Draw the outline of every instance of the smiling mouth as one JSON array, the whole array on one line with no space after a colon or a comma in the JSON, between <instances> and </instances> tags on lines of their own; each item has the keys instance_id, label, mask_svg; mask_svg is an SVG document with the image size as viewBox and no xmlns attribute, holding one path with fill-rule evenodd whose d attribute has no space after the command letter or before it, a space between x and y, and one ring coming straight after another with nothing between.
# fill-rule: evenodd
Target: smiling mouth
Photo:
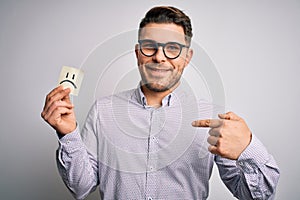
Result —
<instances>
[{"instance_id":1,"label":"smiling mouth","mask_svg":"<svg viewBox=\"0 0 300 200\"><path fill-rule=\"evenodd\" d=\"M166 75L166 74L172 70L168 69L165 69L157 68L147 67L148 72L153 76L156 77L162 77Z\"/></svg>"},{"instance_id":2,"label":"smiling mouth","mask_svg":"<svg viewBox=\"0 0 300 200\"><path fill-rule=\"evenodd\" d=\"M148 65L144 66L149 70L159 72L166 72L172 70L168 67L166 67L155 65L149 65L147 66Z\"/></svg>"},{"instance_id":3,"label":"smiling mouth","mask_svg":"<svg viewBox=\"0 0 300 200\"><path fill-rule=\"evenodd\" d=\"M151 68L147 68L150 70L158 72L166 72L170 70L168 69L163 69Z\"/></svg>"},{"instance_id":4,"label":"smiling mouth","mask_svg":"<svg viewBox=\"0 0 300 200\"><path fill-rule=\"evenodd\" d=\"M72 84L75 89L77 89L76 85L71 81L69 80L64 80L59 83L61 84L65 82L68 82Z\"/></svg>"}]
</instances>

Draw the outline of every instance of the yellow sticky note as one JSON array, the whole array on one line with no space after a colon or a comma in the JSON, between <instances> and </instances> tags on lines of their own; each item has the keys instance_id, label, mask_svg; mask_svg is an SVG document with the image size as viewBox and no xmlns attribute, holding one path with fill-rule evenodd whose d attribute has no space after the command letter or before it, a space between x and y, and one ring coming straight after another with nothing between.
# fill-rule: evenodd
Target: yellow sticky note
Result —
<instances>
[{"instance_id":1,"label":"yellow sticky note","mask_svg":"<svg viewBox=\"0 0 300 200\"><path fill-rule=\"evenodd\" d=\"M71 89L71 93L69 93L76 96L78 95L82 80L83 80L84 72L81 70L76 68L65 66L63 66L60 74L58 84L63 85L64 88L69 88Z\"/></svg>"}]
</instances>

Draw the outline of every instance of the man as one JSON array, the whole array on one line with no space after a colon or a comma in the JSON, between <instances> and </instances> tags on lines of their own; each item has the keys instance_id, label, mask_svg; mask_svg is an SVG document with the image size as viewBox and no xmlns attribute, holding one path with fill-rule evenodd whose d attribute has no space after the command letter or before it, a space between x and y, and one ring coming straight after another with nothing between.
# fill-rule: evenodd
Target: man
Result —
<instances>
[{"instance_id":1,"label":"man","mask_svg":"<svg viewBox=\"0 0 300 200\"><path fill-rule=\"evenodd\" d=\"M233 195L240 199L273 199L279 176L279 170L273 158L250 130L244 120L232 112L224 114L219 114L219 119L210 119L214 108L206 102L200 102L195 99L188 85L180 78L185 68L189 63L194 53L190 47L192 34L190 18L177 8L161 6L150 9L140 24L138 43L134 48L141 77L141 81L138 88L100 99L95 102L90 111L82 131L77 127L74 109L69 97L70 89L64 89L60 86L51 91L47 96L42 116L57 132L59 137L59 148L57 152L58 169L66 185L77 199L83 199L98 186L102 199L208 199L209 180L214 162L217 164L221 178ZM208 150L212 153L206 153L203 149L206 143L206 138L209 145ZM208 136L206 136L207 129L200 127L209 127Z\"/></svg>"}]
</instances>

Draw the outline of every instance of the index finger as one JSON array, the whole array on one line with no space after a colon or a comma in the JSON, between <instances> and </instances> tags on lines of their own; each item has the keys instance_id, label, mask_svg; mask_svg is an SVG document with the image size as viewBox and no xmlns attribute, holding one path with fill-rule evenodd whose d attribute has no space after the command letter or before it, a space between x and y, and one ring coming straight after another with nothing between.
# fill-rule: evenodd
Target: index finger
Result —
<instances>
[{"instance_id":1,"label":"index finger","mask_svg":"<svg viewBox=\"0 0 300 200\"><path fill-rule=\"evenodd\" d=\"M51 104L55 101L62 100L69 102L70 102L69 96L70 90L69 88L64 89L63 86L59 86L57 87L50 92L46 97L45 107L47 104Z\"/></svg>"},{"instance_id":2,"label":"index finger","mask_svg":"<svg viewBox=\"0 0 300 200\"><path fill-rule=\"evenodd\" d=\"M60 85L58 86L51 91L46 97L46 100L48 100L57 93L63 90L63 87L64 86Z\"/></svg>"},{"instance_id":3,"label":"index finger","mask_svg":"<svg viewBox=\"0 0 300 200\"><path fill-rule=\"evenodd\" d=\"M197 127L205 127L216 128L222 125L222 121L218 119L207 119L203 120L197 120L192 122L192 126Z\"/></svg>"}]
</instances>

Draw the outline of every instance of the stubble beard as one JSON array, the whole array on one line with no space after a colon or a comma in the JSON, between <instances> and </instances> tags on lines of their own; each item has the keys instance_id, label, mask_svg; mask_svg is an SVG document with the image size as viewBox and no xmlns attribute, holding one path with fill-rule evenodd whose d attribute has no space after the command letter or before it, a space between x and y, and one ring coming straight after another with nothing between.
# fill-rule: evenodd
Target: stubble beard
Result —
<instances>
[{"instance_id":1,"label":"stubble beard","mask_svg":"<svg viewBox=\"0 0 300 200\"><path fill-rule=\"evenodd\" d=\"M145 72L141 73L142 83L142 84L146 86L147 89L154 92L164 92L173 89L174 86L180 81L181 77L181 72L180 74L177 70L174 75L174 70L170 71L173 72L168 77L156 78L147 78L147 76Z\"/></svg>"}]
</instances>

